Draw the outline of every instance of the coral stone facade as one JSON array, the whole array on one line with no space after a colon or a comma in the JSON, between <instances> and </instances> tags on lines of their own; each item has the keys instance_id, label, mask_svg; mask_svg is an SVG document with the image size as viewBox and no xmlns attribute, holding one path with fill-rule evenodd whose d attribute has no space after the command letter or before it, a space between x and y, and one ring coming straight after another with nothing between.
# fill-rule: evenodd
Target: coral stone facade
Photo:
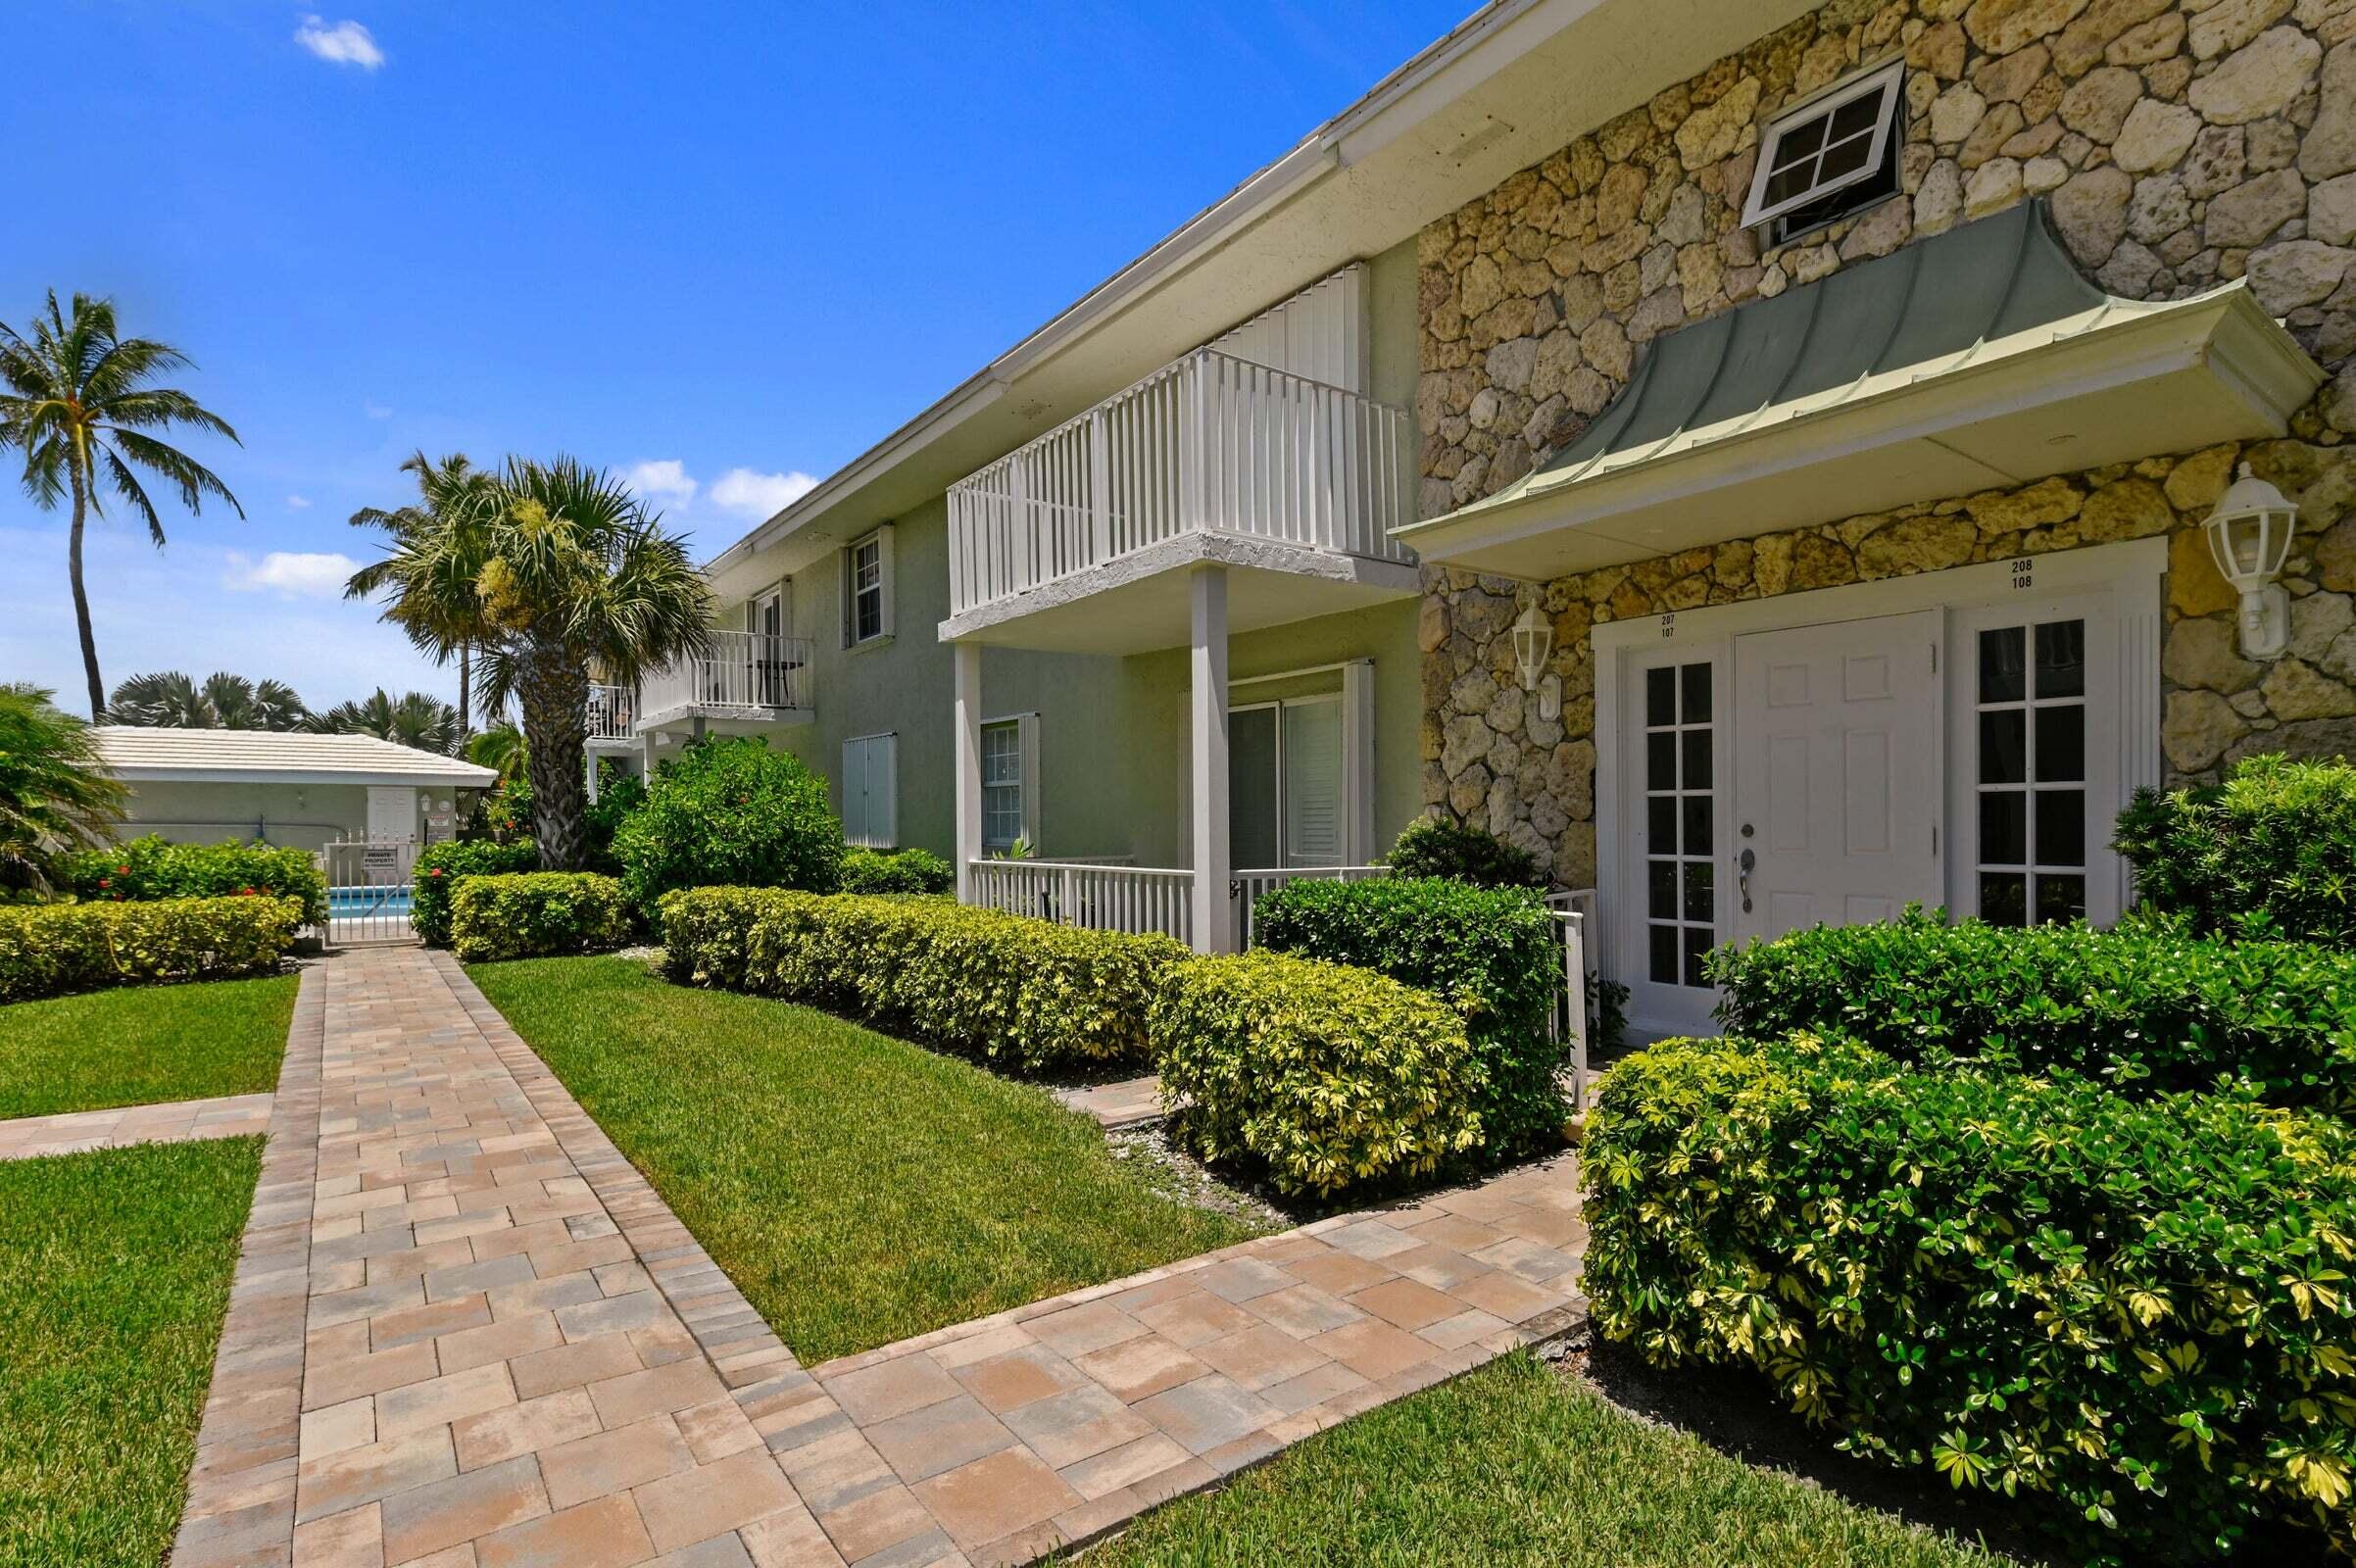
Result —
<instances>
[{"instance_id":1,"label":"coral stone facade","mask_svg":"<svg viewBox=\"0 0 2356 1568\"><path fill-rule=\"evenodd\" d=\"M1430 565L1419 630L1426 709L1421 742L1424 804L1546 855L1563 883L1590 886L1596 873L1595 626L1607 622L2158 535L2170 539L2162 651L2164 776L2197 780L2250 751L2356 755L2356 0L1921 0L1878 5L1837 0L1599 127L1422 232L1420 243L1422 515L1438 517L1510 486L1574 442L1628 382L1647 343L1663 334L2041 195L2078 265L2112 295L2174 300L2240 277L2332 378L2282 439L2215 446L1796 529L1763 526L1759 535L1546 583L1559 703L1521 689L1509 630L1527 590L1511 581ZM1860 68L1903 56L1902 195L1772 250L1739 224L1764 129L1781 109ZM2243 460L2301 506L2300 531L2282 579L2293 599L2290 651L2262 664L2240 657L2231 593L2209 563L2198 525Z\"/></svg>"}]
</instances>

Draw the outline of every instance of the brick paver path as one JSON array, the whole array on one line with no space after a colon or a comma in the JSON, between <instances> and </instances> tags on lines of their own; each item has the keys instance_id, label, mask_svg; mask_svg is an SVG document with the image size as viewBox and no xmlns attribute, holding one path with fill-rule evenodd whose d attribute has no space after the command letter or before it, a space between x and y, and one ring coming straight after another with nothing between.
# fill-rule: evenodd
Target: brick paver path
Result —
<instances>
[{"instance_id":1,"label":"brick paver path","mask_svg":"<svg viewBox=\"0 0 2356 1568\"><path fill-rule=\"evenodd\" d=\"M805 1371L600 1130L445 956L392 949L341 956L307 974L172 1563L508 1568L512 1565L907 1565L1015 1562L1102 1534L1161 1499L1205 1486L1327 1425L1569 1327L1584 1309L1571 1285L1583 1234L1568 1157L1394 1211L1341 1217Z\"/></svg>"},{"instance_id":2,"label":"brick paver path","mask_svg":"<svg viewBox=\"0 0 2356 1568\"><path fill-rule=\"evenodd\" d=\"M267 1132L273 1097L265 1093L0 1120L0 1160L75 1152L102 1148L244 1136Z\"/></svg>"}]
</instances>

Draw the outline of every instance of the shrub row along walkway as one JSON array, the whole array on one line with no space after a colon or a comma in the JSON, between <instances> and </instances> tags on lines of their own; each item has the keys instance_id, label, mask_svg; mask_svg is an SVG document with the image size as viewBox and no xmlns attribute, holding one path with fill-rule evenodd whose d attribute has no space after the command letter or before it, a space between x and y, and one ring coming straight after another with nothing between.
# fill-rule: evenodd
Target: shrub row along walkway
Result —
<instances>
[{"instance_id":1,"label":"shrub row along walkway","mask_svg":"<svg viewBox=\"0 0 2356 1568\"><path fill-rule=\"evenodd\" d=\"M781 1565L1014 1563L1113 1527L1157 1500L1209 1483L1313 1431L1575 1322L1576 1183L1567 1158L1384 1214L1343 1217L805 1371L579 1106L446 956L395 949L335 958L307 980L174 1559L175 1568L236 1563L466 1565L685 1563Z\"/></svg>"},{"instance_id":2,"label":"shrub row along walkway","mask_svg":"<svg viewBox=\"0 0 2356 1568\"><path fill-rule=\"evenodd\" d=\"M0 1120L0 1160L76 1152L102 1148L246 1136L268 1131L273 1098L270 1094L245 1095Z\"/></svg>"}]
</instances>

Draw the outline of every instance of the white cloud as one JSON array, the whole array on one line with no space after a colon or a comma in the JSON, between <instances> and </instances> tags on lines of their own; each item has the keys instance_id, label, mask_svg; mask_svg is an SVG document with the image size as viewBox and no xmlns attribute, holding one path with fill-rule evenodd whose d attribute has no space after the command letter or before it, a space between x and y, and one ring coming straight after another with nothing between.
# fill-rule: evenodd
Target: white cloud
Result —
<instances>
[{"instance_id":1,"label":"white cloud","mask_svg":"<svg viewBox=\"0 0 2356 1568\"><path fill-rule=\"evenodd\" d=\"M294 35L299 44L317 57L337 65L353 65L371 72L384 65L385 56L368 28L357 21L347 20L330 24L317 15L306 17Z\"/></svg>"},{"instance_id":2,"label":"white cloud","mask_svg":"<svg viewBox=\"0 0 2356 1568\"><path fill-rule=\"evenodd\" d=\"M311 498L298 494L289 494L285 499L285 505L291 510L301 511L310 509L313 504Z\"/></svg>"},{"instance_id":3,"label":"white cloud","mask_svg":"<svg viewBox=\"0 0 2356 1568\"><path fill-rule=\"evenodd\" d=\"M364 413L368 418L378 420L390 419L395 412L392 408L369 401L364 403Z\"/></svg>"},{"instance_id":4,"label":"white cloud","mask_svg":"<svg viewBox=\"0 0 2356 1568\"><path fill-rule=\"evenodd\" d=\"M807 472L764 473L739 466L731 469L710 485L709 495L716 506L758 520L767 518L816 487L818 480Z\"/></svg>"},{"instance_id":5,"label":"white cloud","mask_svg":"<svg viewBox=\"0 0 2356 1568\"><path fill-rule=\"evenodd\" d=\"M227 554L223 585L233 591L244 592L275 591L281 598L341 598L346 580L360 566L358 561L339 553L272 552L265 555L257 562L236 551Z\"/></svg>"},{"instance_id":6,"label":"white cloud","mask_svg":"<svg viewBox=\"0 0 2356 1568\"><path fill-rule=\"evenodd\" d=\"M680 459L640 462L625 471L623 480L631 490L646 500L683 509L691 502L699 489L698 481L686 473Z\"/></svg>"}]
</instances>

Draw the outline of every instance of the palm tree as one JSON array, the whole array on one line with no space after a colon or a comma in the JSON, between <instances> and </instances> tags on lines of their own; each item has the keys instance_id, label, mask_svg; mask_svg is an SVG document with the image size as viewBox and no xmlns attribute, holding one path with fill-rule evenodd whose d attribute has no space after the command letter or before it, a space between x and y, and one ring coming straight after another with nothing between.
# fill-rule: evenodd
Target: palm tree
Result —
<instances>
[{"instance_id":1,"label":"palm tree","mask_svg":"<svg viewBox=\"0 0 2356 1568\"><path fill-rule=\"evenodd\" d=\"M554 871L586 869L584 737L591 668L625 686L674 659L706 649L712 596L689 561L682 537L662 531L659 519L614 476L567 458L545 463L511 457L493 492L469 498L422 532L393 534L391 554L353 575L346 593L359 598L389 588L384 617L402 626L422 650L446 658L470 636L475 643L485 707L502 710L512 696L520 704L541 865Z\"/></svg>"},{"instance_id":2,"label":"palm tree","mask_svg":"<svg viewBox=\"0 0 2356 1568\"><path fill-rule=\"evenodd\" d=\"M528 748L521 729L514 722L503 717L485 729L470 736L466 743L463 754L467 761L496 770L501 784L518 776L528 776Z\"/></svg>"},{"instance_id":3,"label":"palm tree","mask_svg":"<svg viewBox=\"0 0 2356 1568\"><path fill-rule=\"evenodd\" d=\"M444 755L457 755L464 737L456 708L426 693L413 691L395 698L379 687L369 698L357 702L348 701L312 717L305 727L319 733L363 733L395 743Z\"/></svg>"},{"instance_id":4,"label":"palm tree","mask_svg":"<svg viewBox=\"0 0 2356 1568\"><path fill-rule=\"evenodd\" d=\"M121 819L126 798L124 787L104 770L84 722L53 707L51 691L24 684L0 684L0 888L40 894L52 891L63 856L106 842Z\"/></svg>"},{"instance_id":5,"label":"palm tree","mask_svg":"<svg viewBox=\"0 0 2356 1568\"><path fill-rule=\"evenodd\" d=\"M458 524L480 514L484 497L496 491L498 475L475 467L464 454L451 454L434 463L420 449L401 464L401 470L416 475L418 501L390 511L367 507L351 514L351 525L378 529L396 540L422 536L448 524ZM444 662L451 656L446 650L454 646L459 667L458 726L462 735L470 731L472 651L483 631L476 613L446 629L448 636L438 641L421 639L413 631L413 639Z\"/></svg>"},{"instance_id":6,"label":"palm tree","mask_svg":"<svg viewBox=\"0 0 2356 1568\"><path fill-rule=\"evenodd\" d=\"M167 537L137 470L166 479L191 514L200 512L203 495L216 495L243 516L242 508L217 475L185 454L145 432L184 423L236 440L233 429L184 391L147 384L160 372L190 364L181 353L159 341L119 337L113 302L76 293L69 320L52 290L47 296L45 317L36 316L29 339L0 322L0 449L15 446L25 451L24 487L47 511L71 497L70 576L92 717L101 716L105 699L84 581L82 553L86 515L104 513L103 489L110 488L146 521L152 544L162 549Z\"/></svg>"},{"instance_id":7,"label":"palm tree","mask_svg":"<svg viewBox=\"0 0 2356 1568\"><path fill-rule=\"evenodd\" d=\"M117 685L103 715L105 722L150 727L242 729L286 732L303 727L310 714L297 694L284 682L267 678L258 682L230 672L215 672L200 686L182 671L162 671L136 675Z\"/></svg>"}]
</instances>

